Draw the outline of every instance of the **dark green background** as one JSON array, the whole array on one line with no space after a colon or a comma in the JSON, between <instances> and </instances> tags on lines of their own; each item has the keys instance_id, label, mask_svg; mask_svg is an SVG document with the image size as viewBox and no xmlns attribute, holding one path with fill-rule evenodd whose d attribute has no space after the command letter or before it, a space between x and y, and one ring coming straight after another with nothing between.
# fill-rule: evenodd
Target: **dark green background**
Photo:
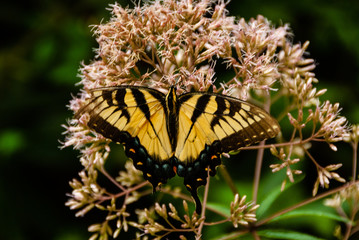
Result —
<instances>
[{"instance_id":1,"label":"dark green background","mask_svg":"<svg viewBox=\"0 0 359 240\"><path fill-rule=\"evenodd\" d=\"M79 152L69 149L59 150L60 142L64 138L61 134L64 130L60 125L72 116L66 107L72 95L80 89L74 85L80 80L77 76L81 60L88 64L94 56L92 49L97 46L90 30L90 25L100 23L101 19L108 20L110 15L106 9L112 1L69 1L42 1L20 2L14 1L5 1L0 8L0 31L1 35L0 56L0 233L0 239L87 239L87 225L101 220L84 218L76 219L73 212L63 205L67 199L65 194L71 191L67 181L76 176L81 167L77 157ZM276 24L289 23L294 33L294 42L303 42L310 40L309 54L317 63L316 75L320 82L317 88L328 88L327 97L333 102L340 102L343 108L342 113L352 123L359 123L359 4L354 1L314 1L310 0L298 1L233 1L229 5L230 14L248 19L260 13ZM340 174L350 174L350 148L342 143L343 150L334 156L348 164ZM323 161L336 162L332 155L323 155ZM252 170L242 172L249 172L248 179L252 180ZM249 161L244 161L241 168L244 170ZM124 1L119 1L124 5L129 4ZM321 150L322 145L313 151Z\"/></svg>"}]
</instances>

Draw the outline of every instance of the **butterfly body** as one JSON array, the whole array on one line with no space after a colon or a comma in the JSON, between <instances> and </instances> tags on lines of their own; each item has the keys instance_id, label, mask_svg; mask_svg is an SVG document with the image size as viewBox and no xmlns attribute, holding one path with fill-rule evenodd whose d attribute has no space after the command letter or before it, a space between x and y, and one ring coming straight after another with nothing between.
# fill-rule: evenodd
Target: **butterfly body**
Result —
<instances>
[{"instance_id":1,"label":"butterfly body","mask_svg":"<svg viewBox=\"0 0 359 240\"><path fill-rule=\"evenodd\" d=\"M177 96L175 87L171 87L166 95L152 88L133 86L117 86L96 89L92 90L92 97L87 104L78 112L77 117L87 112L90 117L87 124L92 129L115 142L123 143L126 155L133 160L134 166L143 172L144 178L153 184L154 189L176 175L183 177L185 186L191 193L196 202L197 207L196 211L200 213L200 203L197 193L197 187L206 184L207 172L212 176L216 174L216 167L221 163L220 154L234 150L276 136L279 131L279 125L270 115L260 108L238 99L223 95L203 92L185 93Z\"/></svg>"}]
</instances>

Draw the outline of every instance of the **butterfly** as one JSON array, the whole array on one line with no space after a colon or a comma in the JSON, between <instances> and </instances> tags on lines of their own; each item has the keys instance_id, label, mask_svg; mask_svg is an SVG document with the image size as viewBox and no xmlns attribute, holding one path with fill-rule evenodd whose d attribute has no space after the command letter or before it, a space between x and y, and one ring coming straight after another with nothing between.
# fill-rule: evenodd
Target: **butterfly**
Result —
<instances>
[{"instance_id":1,"label":"butterfly","mask_svg":"<svg viewBox=\"0 0 359 240\"><path fill-rule=\"evenodd\" d=\"M184 178L184 184L196 203L196 212L201 213L201 203L197 194L197 188L207 183L208 172L213 177L216 173L216 168L221 162L220 155L225 152L235 151L242 147L274 137L279 133L280 128L276 120L264 110L247 102L232 97L219 94L204 92L189 92L177 96L175 86L170 87L167 95L149 87L120 85L120 86L98 88L91 90L91 96L85 106L80 109L76 115L77 119L86 112L89 116L88 127L114 142L123 144L127 156L132 159L135 167L143 172L144 179L148 180L153 186L154 190L169 179L177 175Z\"/></svg>"}]
</instances>

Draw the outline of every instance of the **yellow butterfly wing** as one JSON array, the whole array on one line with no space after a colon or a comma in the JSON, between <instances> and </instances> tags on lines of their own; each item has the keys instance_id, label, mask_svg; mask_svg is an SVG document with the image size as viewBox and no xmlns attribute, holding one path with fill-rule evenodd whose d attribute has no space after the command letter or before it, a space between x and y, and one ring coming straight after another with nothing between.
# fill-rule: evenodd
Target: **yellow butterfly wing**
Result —
<instances>
[{"instance_id":1,"label":"yellow butterfly wing","mask_svg":"<svg viewBox=\"0 0 359 240\"><path fill-rule=\"evenodd\" d=\"M155 187L160 183L165 183L168 178L175 175L170 164L165 164L172 155L172 148L167 129L167 123L165 111L165 95L158 91L150 88L130 86L117 86L115 87L99 88L92 91L92 96L87 105L80 110L77 116L88 113L90 118L87 124L90 128L115 142L121 143L125 146L126 155L133 160L135 167L143 171L145 179L148 179Z\"/></svg>"},{"instance_id":2,"label":"yellow butterfly wing","mask_svg":"<svg viewBox=\"0 0 359 240\"><path fill-rule=\"evenodd\" d=\"M238 99L227 96L204 93L188 93L179 97L180 105L178 116L179 121L177 146L175 152L176 158L181 162L187 164L193 163L199 156L206 145L211 146L214 142L218 141L220 146L218 152L227 152L238 149L241 147L250 145L266 139L275 137L280 131L277 121L264 110L258 107Z\"/></svg>"}]
</instances>

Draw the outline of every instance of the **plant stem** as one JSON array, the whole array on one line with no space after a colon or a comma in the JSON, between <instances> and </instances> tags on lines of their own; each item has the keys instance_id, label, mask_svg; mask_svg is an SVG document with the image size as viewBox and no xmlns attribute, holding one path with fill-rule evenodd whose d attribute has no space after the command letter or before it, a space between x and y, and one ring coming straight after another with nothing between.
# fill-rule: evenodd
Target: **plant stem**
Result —
<instances>
[{"instance_id":1,"label":"plant stem","mask_svg":"<svg viewBox=\"0 0 359 240\"><path fill-rule=\"evenodd\" d=\"M253 195L252 199L254 203L256 205L258 192L262 166L264 153L264 149L265 148L261 147L265 145L265 141L261 141L259 145L260 148L257 153L256 161L254 178L253 187ZM271 104L270 97L268 94L266 97L267 102L266 100L265 102L264 109L268 112L269 112Z\"/></svg>"},{"instance_id":2,"label":"plant stem","mask_svg":"<svg viewBox=\"0 0 359 240\"><path fill-rule=\"evenodd\" d=\"M256 164L254 177L253 190L253 195L252 199L255 205L257 201L257 199L258 191L260 178L262 165L264 152L264 148L260 148L258 151L256 160ZM265 141L262 141L259 145L259 146L263 146Z\"/></svg>"},{"instance_id":3,"label":"plant stem","mask_svg":"<svg viewBox=\"0 0 359 240\"><path fill-rule=\"evenodd\" d=\"M208 168L207 175L207 183L205 187L204 195L203 199L201 215L201 218L205 218L205 213L207 200L208 196L210 180L209 171L209 169ZM196 239L201 239L202 231L204 224L205 221L202 221L198 228L197 234L196 235Z\"/></svg>"},{"instance_id":4,"label":"plant stem","mask_svg":"<svg viewBox=\"0 0 359 240\"><path fill-rule=\"evenodd\" d=\"M148 180L143 182L131 188L127 189L125 189L125 191L115 194L110 195L112 196L101 197L101 199L95 204L100 204L105 201L107 200L111 200L113 198L118 198L128 194L129 193L136 190L141 188L149 184Z\"/></svg>"},{"instance_id":5,"label":"plant stem","mask_svg":"<svg viewBox=\"0 0 359 240\"><path fill-rule=\"evenodd\" d=\"M205 215L206 205L208 197L209 189L210 181L209 170L208 168L207 175L207 185L206 183L204 194L202 208L201 217L204 217Z\"/></svg>"},{"instance_id":6,"label":"plant stem","mask_svg":"<svg viewBox=\"0 0 359 240\"><path fill-rule=\"evenodd\" d=\"M260 240L260 238L256 231L253 231L251 232L253 237L254 237L255 240Z\"/></svg>"},{"instance_id":7,"label":"plant stem","mask_svg":"<svg viewBox=\"0 0 359 240\"><path fill-rule=\"evenodd\" d=\"M314 163L318 170L319 169L323 169L317 162L314 158L309 152L309 151L302 146L303 151L306 153L310 160Z\"/></svg>"},{"instance_id":8,"label":"plant stem","mask_svg":"<svg viewBox=\"0 0 359 240\"><path fill-rule=\"evenodd\" d=\"M317 142L323 142L327 141L325 139L315 138L318 136L312 136L306 139L293 142L289 141L289 142L280 143L263 145L264 146L257 145L249 146L240 148L240 150L256 150L262 148L280 147L291 146L298 145L302 145L308 142L314 141Z\"/></svg>"},{"instance_id":9,"label":"plant stem","mask_svg":"<svg viewBox=\"0 0 359 240\"><path fill-rule=\"evenodd\" d=\"M354 228L353 230L353 224L354 226L358 225L355 223L355 218L358 212L359 208L358 200L353 197L350 205L351 205L350 210L351 208L351 213L350 222L346 224L346 232L343 239L348 240L351 235L354 234L355 231L358 231ZM356 143L352 144L357 146L357 143L355 144ZM355 181L356 180L352 181L355 185ZM347 201L349 202L348 198ZM354 146L353 148L355 148Z\"/></svg>"},{"instance_id":10,"label":"plant stem","mask_svg":"<svg viewBox=\"0 0 359 240\"><path fill-rule=\"evenodd\" d=\"M126 189L121 185L113 178L112 178L110 174L108 174L106 170L105 170L103 166L99 169L101 173L105 176L115 185L123 191L126 191Z\"/></svg>"},{"instance_id":11,"label":"plant stem","mask_svg":"<svg viewBox=\"0 0 359 240\"><path fill-rule=\"evenodd\" d=\"M346 231L343 239L346 240L348 240L351 234L353 225L351 224L355 221L354 220L356 213L357 212L353 210L351 210L353 211L352 214L351 218L350 219L350 223L347 223L346 226Z\"/></svg>"},{"instance_id":12,"label":"plant stem","mask_svg":"<svg viewBox=\"0 0 359 240\"><path fill-rule=\"evenodd\" d=\"M352 175L352 182L355 182L356 180L357 163L357 156L358 146L358 142L356 141L352 143L353 153L353 158Z\"/></svg>"},{"instance_id":13,"label":"plant stem","mask_svg":"<svg viewBox=\"0 0 359 240\"><path fill-rule=\"evenodd\" d=\"M214 222L205 222L204 225L207 226L211 226L225 223L231 221L227 218L225 219L224 219Z\"/></svg>"},{"instance_id":14,"label":"plant stem","mask_svg":"<svg viewBox=\"0 0 359 240\"><path fill-rule=\"evenodd\" d=\"M227 184L231 190L234 195L237 194L239 194L238 190L235 185L229 173L228 172L226 167L224 166L226 165L221 165L218 167L219 171ZM240 198L240 195L239 196Z\"/></svg>"}]
</instances>

